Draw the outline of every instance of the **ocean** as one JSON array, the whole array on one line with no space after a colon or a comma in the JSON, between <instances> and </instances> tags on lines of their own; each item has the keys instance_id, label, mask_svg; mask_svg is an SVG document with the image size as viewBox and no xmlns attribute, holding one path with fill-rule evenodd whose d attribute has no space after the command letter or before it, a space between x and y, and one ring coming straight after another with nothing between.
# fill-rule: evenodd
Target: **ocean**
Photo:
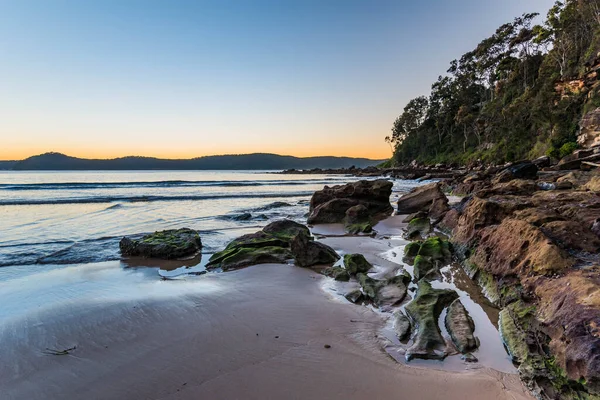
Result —
<instances>
[{"instance_id":1,"label":"ocean","mask_svg":"<svg viewBox=\"0 0 600 400\"><path fill-rule=\"evenodd\" d=\"M286 217L304 223L311 194L327 185L343 184L359 179L351 176L311 175L288 175L276 174L271 171L114 171L59 172L55 171L33 172L0 171L0 267L23 265L58 265L100 262L121 259L117 243L124 235L135 235L167 229L186 227L200 231L203 243L203 253L215 252L242 232L256 230L274 220ZM417 184L410 181L396 181L395 188L396 193L406 192Z\"/></svg>"}]
</instances>

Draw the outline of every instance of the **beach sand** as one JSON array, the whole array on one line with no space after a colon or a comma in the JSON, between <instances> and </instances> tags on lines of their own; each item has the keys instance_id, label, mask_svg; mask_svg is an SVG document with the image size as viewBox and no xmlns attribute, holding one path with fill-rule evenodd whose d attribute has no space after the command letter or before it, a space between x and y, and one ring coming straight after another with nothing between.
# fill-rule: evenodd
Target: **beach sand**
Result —
<instances>
[{"instance_id":1,"label":"beach sand","mask_svg":"<svg viewBox=\"0 0 600 400\"><path fill-rule=\"evenodd\" d=\"M287 265L261 265L238 271L172 281L155 281L141 289L133 282L131 296L124 299L99 293L96 301L77 302L70 300L29 313L24 317L15 316L0 329L0 399L346 399L531 399L515 374L506 374L484 368L461 372L453 372L407 366L397 363L382 350L378 333L386 322L379 314L366 307L351 305L334 299L320 288L324 278L312 271ZM96 265L78 266L81 281L89 280ZM59 350L74 347L69 355L49 355L44 352L46 348ZM118 262L101 266L103 270L122 269Z\"/></svg>"}]
</instances>

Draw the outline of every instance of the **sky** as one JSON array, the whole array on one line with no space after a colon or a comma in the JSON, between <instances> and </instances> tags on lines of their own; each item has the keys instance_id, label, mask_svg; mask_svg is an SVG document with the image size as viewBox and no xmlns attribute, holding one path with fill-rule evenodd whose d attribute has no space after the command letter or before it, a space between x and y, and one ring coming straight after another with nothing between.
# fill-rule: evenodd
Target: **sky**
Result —
<instances>
[{"instance_id":1,"label":"sky","mask_svg":"<svg viewBox=\"0 0 600 400\"><path fill-rule=\"evenodd\" d=\"M300 156L325 155L388 158L392 152L384 140L394 121L410 98L429 93L431 84L448 69L449 62L475 47L480 40L492 34L498 26L527 11L545 14L555 0L237 0L191 1L175 0L0 0L0 160L19 159L53 150L79 157L104 158L137 155L171 158L186 158L206 155L263 152Z\"/></svg>"}]
</instances>

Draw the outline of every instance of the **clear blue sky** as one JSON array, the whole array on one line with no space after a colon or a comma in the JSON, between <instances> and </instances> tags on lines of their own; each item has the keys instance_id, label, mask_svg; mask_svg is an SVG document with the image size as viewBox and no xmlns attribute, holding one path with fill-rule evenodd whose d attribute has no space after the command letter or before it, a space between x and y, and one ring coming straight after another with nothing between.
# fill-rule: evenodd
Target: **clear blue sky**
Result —
<instances>
[{"instance_id":1,"label":"clear blue sky","mask_svg":"<svg viewBox=\"0 0 600 400\"><path fill-rule=\"evenodd\" d=\"M450 61L469 50L500 25L525 12L538 11L544 15L554 0L458 0L454 1L322 0L239 1L73 0L0 0L0 159L16 159L47 151L59 151L78 156L116 157L129 154L174 157L263 151L297 155L340 155L386 157L391 153L384 141L394 119L410 98L428 93L431 83L446 70Z\"/></svg>"}]
</instances>

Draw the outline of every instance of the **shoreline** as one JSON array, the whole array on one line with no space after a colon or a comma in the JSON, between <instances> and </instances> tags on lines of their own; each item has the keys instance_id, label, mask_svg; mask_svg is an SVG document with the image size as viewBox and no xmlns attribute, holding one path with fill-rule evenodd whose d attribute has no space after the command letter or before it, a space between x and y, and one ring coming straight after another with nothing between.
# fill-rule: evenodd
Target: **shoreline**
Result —
<instances>
[{"instance_id":1,"label":"shoreline","mask_svg":"<svg viewBox=\"0 0 600 400\"><path fill-rule=\"evenodd\" d=\"M27 317L25 327L5 326L1 332L0 358L15 361L0 368L0 384L7 399L147 398L151 399L230 398L394 398L398 397L432 399L443 397L447 399L477 398L483 392L490 398L502 399L510 395L517 399L531 399L516 376L483 369L457 373L397 364L382 351L377 336L385 321L368 308L332 301L318 284L326 279L313 271L285 265L258 265L244 269L180 282L152 282L156 285L186 286L190 293L157 299L140 298L112 303L83 304L74 308L67 306ZM43 348L75 347L75 351L65 356L44 355Z\"/></svg>"}]
</instances>

